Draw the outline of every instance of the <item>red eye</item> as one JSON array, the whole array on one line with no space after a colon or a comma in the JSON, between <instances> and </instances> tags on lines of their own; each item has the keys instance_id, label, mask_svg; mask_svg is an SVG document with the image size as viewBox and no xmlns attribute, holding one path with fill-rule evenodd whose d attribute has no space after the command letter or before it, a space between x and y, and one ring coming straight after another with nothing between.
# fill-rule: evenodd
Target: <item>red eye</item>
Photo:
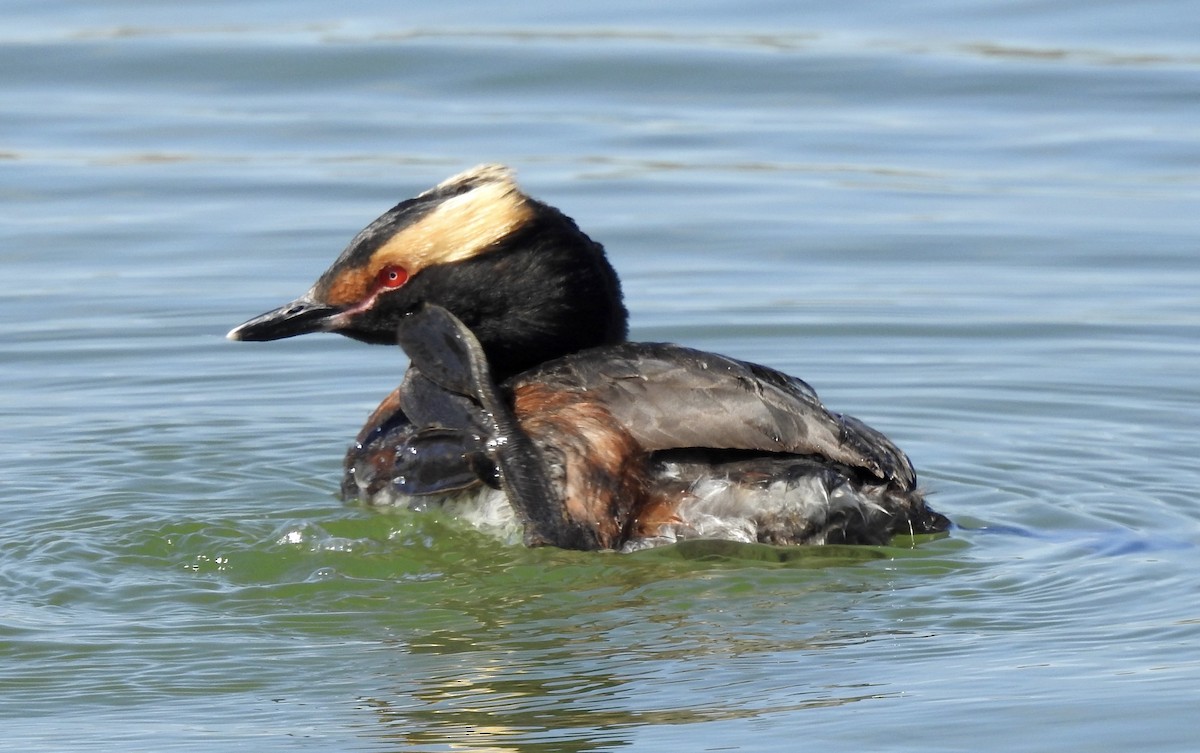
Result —
<instances>
[{"instance_id":1,"label":"red eye","mask_svg":"<svg viewBox=\"0 0 1200 753\"><path fill-rule=\"evenodd\" d=\"M386 288L396 288L401 286L407 281L409 276L406 270L400 266L392 265L388 265L381 269L377 275L376 282L379 287Z\"/></svg>"}]
</instances>

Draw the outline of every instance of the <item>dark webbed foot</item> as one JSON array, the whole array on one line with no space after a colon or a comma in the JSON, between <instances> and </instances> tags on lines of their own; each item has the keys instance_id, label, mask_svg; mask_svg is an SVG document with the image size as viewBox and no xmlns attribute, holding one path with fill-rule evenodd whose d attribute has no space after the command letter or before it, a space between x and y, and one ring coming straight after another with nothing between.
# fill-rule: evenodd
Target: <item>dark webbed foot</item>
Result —
<instances>
[{"instance_id":1,"label":"dark webbed foot","mask_svg":"<svg viewBox=\"0 0 1200 753\"><path fill-rule=\"evenodd\" d=\"M482 427L486 435L486 451L497 466L500 484L526 528L525 538L528 545L550 545L574 548L596 548L586 532L569 520L561 497L554 492L546 474L540 452L520 427L511 409L499 393L481 346L474 334L455 316L442 307L428 304L405 316L398 329L398 342L408 355L414 367L430 385L468 400L477 408L466 412L470 421ZM464 427L441 427L458 430Z\"/></svg>"},{"instance_id":2,"label":"dark webbed foot","mask_svg":"<svg viewBox=\"0 0 1200 753\"><path fill-rule=\"evenodd\" d=\"M372 414L345 456L343 467L342 495L345 500L358 499L369 502L384 500L391 504L392 493L418 497L470 488L481 481L498 489L493 461L485 455L485 438L488 434L478 404L467 398L444 390L411 367L400 388L391 393Z\"/></svg>"}]
</instances>

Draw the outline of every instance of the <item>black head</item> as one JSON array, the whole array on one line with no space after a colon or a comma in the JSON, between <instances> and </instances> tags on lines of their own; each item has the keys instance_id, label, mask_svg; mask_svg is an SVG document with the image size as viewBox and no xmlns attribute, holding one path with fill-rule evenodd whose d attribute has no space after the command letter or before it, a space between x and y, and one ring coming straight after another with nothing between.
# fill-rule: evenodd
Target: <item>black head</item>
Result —
<instances>
[{"instance_id":1,"label":"black head","mask_svg":"<svg viewBox=\"0 0 1200 753\"><path fill-rule=\"evenodd\" d=\"M559 355L625 339L627 317L618 280L601 247L580 231L573 221L554 208L528 197L519 189L507 168L485 165L452 178L388 211L360 232L303 297L241 324L227 335L231 340L273 340L318 331L336 332L365 342L394 345L400 319L424 301L440 305L462 320L481 342L498 380Z\"/></svg>"}]
</instances>

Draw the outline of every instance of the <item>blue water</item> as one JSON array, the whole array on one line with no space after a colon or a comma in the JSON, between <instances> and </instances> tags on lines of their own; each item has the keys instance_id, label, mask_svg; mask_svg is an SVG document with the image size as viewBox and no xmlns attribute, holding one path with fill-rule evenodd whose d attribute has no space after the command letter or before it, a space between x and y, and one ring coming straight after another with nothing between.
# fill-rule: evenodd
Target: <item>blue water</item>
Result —
<instances>
[{"instance_id":1,"label":"blue water","mask_svg":"<svg viewBox=\"0 0 1200 753\"><path fill-rule=\"evenodd\" d=\"M1200 592L1196 586L1200 477L1200 16L1194 3L654 4L470 3L416 6L263 2L7 2L0 37L0 688L4 748L16 751L410 750L1192 750L1200 691ZM673 548L630 556L508 548L441 516L371 511L336 500L341 454L369 411L401 378L403 354L326 335L261 345L226 342L228 328L304 291L360 227L399 200L484 160L511 163L528 192L565 210L607 248L623 279L635 338L674 341L772 365L812 382L828 405L882 428L910 453L934 506L960 524L951 536L910 547L789 550Z\"/></svg>"}]
</instances>

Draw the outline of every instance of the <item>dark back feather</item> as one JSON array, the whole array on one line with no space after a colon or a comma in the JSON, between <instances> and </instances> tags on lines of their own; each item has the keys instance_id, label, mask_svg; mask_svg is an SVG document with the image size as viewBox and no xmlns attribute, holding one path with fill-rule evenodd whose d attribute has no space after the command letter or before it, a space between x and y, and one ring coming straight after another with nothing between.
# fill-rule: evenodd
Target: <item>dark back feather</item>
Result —
<instances>
[{"instance_id":1,"label":"dark back feather","mask_svg":"<svg viewBox=\"0 0 1200 753\"><path fill-rule=\"evenodd\" d=\"M909 490L915 486L915 474L907 457L883 435L857 419L827 411L809 384L770 368L680 346L661 343L624 343L587 350L560 358L515 377L508 387L535 381L587 393L589 399L601 402L640 444L649 451L697 447L818 456Z\"/></svg>"}]
</instances>

